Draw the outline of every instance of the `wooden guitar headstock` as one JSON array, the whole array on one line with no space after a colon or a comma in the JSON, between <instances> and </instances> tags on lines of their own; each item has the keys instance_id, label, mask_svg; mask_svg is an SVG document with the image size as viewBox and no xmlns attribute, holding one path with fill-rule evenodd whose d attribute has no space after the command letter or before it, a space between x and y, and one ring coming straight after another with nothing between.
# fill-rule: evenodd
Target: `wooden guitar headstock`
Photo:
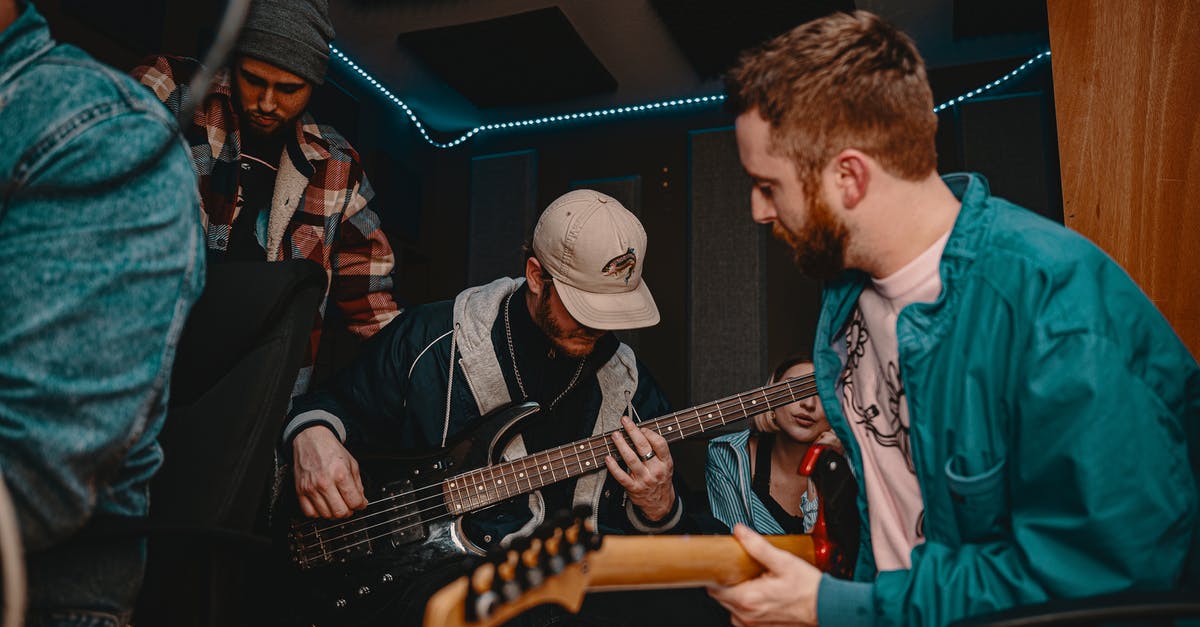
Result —
<instances>
[{"instance_id":1,"label":"wooden guitar headstock","mask_svg":"<svg viewBox=\"0 0 1200 627\"><path fill-rule=\"evenodd\" d=\"M586 523L591 511L586 506L579 508L570 516L561 516L537 529L532 536L514 540L509 547L490 552L485 562L436 593L427 604L424 622L425 627L488 627L501 624L535 606L550 603L558 604L573 612L578 612L588 587L588 555L601 546L601 537Z\"/></svg>"},{"instance_id":2,"label":"wooden guitar headstock","mask_svg":"<svg viewBox=\"0 0 1200 627\"><path fill-rule=\"evenodd\" d=\"M764 567L748 555L733 536L610 536L601 545L600 538L581 521L588 519L585 507L572 518L568 517L490 555L488 561L436 593L426 607L424 627L488 627L501 624L536 606L553 602L577 614L587 591L628 590L735 584L760 575ZM808 535L764 536L769 543L813 563L814 559L813 537Z\"/></svg>"}]
</instances>

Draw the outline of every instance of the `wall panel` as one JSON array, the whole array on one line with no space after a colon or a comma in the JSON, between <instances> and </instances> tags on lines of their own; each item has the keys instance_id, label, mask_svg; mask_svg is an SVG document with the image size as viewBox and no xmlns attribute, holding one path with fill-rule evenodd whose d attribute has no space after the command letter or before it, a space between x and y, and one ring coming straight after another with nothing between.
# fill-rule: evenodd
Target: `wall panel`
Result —
<instances>
[{"instance_id":1,"label":"wall panel","mask_svg":"<svg viewBox=\"0 0 1200 627\"><path fill-rule=\"evenodd\" d=\"M1123 266L1167 317L1194 355L1200 355L1200 261L1195 250L1200 234L1200 116L1195 115L1200 96L1200 38L1196 38L1196 24L1200 22L1200 4L1192 0L1149 0L1142 2L1112 2L1108 0L1052 0L1048 3L1057 114L1065 223L1097 243Z\"/></svg>"}]
</instances>

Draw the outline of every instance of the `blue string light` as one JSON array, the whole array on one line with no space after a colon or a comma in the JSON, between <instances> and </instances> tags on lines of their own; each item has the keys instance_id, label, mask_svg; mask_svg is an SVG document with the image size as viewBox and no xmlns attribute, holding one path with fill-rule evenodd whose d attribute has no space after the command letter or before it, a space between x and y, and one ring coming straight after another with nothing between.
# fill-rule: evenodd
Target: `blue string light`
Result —
<instances>
[{"instance_id":1,"label":"blue string light","mask_svg":"<svg viewBox=\"0 0 1200 627\"><path fill-rule=\"evenodd\" d=\"M449 142L441 142L433 138L426 127L408 105L336 47L330 46L332 54L403 111L412 122L425 141L438 148L453 148L482 132L534 126L540 127L590 118L608 118L650 111L672 110L686 107L703 106L722 103L727 97L721 94L667 100L638 105L631 105L488 124L475 127ZM1051 55L1048 50L1034 56L1007 74L987 84L942 103L933 109L935 113L978 96L1024 73L1041 60Z\"/></svg>"},{"instance_id":2,"label":"blue string light","mask_svg":"<svg viewBox=\"0 0 1200 627\"><path fill-rule=\"evenodd\" d=\"M934 113L939 113L947 108L961 103L965 101L978 96L1022 74L1028 70L1034 65L1044 59L1050 57L1051 52L1047 50L1034 56L1007 74L987 84L949 100L937 106L933 110Z\"/></svg>"}]
</instances>

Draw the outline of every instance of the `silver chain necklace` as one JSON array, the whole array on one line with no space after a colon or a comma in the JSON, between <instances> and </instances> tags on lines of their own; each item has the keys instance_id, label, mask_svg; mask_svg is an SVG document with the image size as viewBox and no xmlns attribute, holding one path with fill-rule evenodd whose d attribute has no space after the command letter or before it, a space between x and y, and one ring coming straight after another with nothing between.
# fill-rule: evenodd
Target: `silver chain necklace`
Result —
<instances>
[{"instance_id":1,"label":"silver chain necklace","mask_svg":"<svg viewBox=\"0 0 1200 627\"><path fill-rule=\"evenodd\" d=\"M524 400L528 400L529 396L525 389L516 359L511 330L510 315L511 299L515 292L511 292L506 298L504 308L504 319L507 343L517 384ZM552 411L557 404L576 384L583 370L587 356L580 358L578 367L565 389L553 400L549 406L548 411Z\"/></svg>"}]
</instances>

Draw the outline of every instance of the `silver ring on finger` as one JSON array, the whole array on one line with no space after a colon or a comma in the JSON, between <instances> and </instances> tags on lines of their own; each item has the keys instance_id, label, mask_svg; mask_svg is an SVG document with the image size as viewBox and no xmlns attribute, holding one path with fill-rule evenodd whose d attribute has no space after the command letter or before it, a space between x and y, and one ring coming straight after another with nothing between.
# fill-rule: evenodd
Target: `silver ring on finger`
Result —
<instances>
[{"instance_id":1,"label":"silver ring on finger","mask_svg":"<svg viewBox=\"0 0 1200 627\"><path fill-rule=\"evenodd\" d=\"M654 451L652 450L639 457L644 461L648 461L656 456Z\"/></svg>"}]
</instances>

